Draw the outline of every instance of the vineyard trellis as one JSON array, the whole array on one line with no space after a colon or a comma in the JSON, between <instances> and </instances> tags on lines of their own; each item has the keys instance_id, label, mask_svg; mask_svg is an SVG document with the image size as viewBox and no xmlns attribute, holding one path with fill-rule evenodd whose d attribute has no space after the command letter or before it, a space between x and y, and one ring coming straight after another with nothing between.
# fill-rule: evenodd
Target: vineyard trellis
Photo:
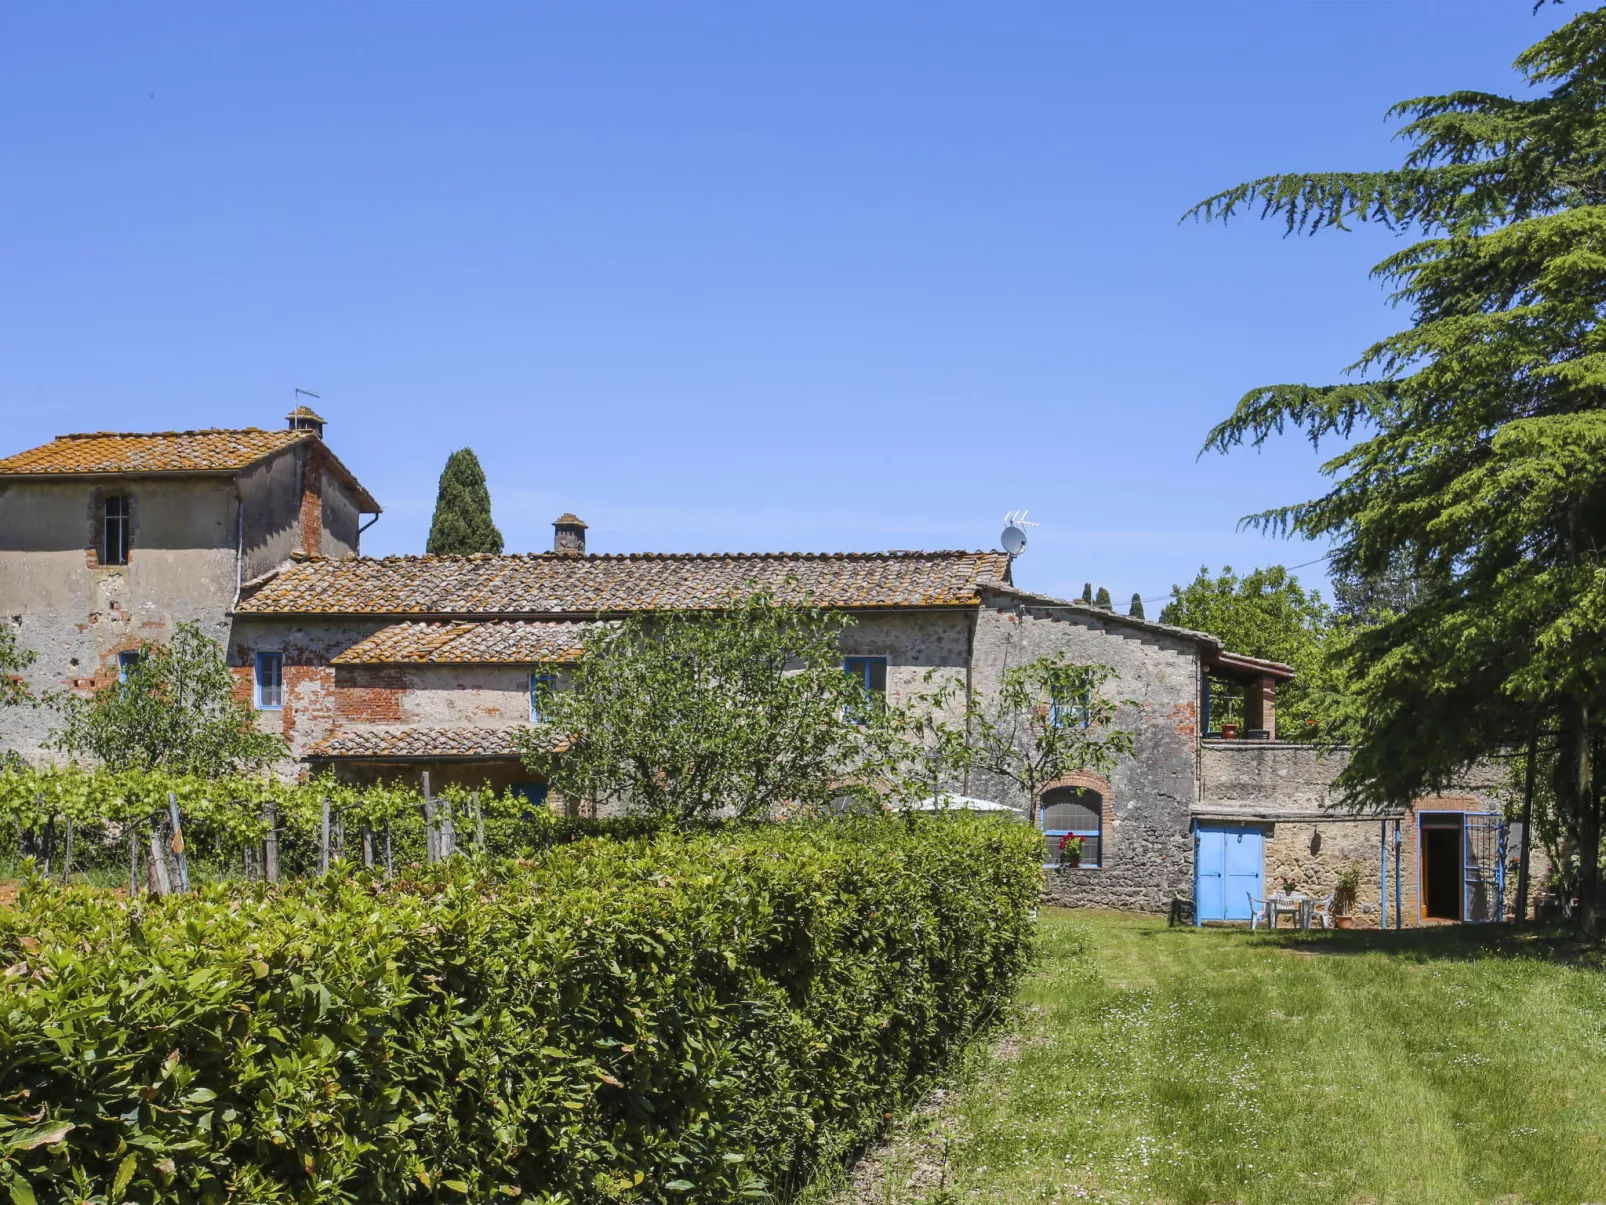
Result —
<instances>
[{"instance_id":1,"label":"vineyard trellis","mask_svg":"<svg viewBox=\"0 0 1606 1205\"><path fill-rule=\"evenodd\" d=\"M398 782L358 787L326 775L291 784L268 777L205 777L147 770L110 771L72 764L9 768L0 773L0 834L15 837L15 854L47 878L67 879L74 870L107 872L121 864L130 890L167 894L192 887L192 865L199 864L206 876L278 881L281 875L321 874L353 861L392 876L398 862L438 862L459 853L458 822L471 824L473 851L512 855L550 840L553 817L547 808L516 794L454 784L434 793L425 774L420 785Z\"/></svg>"}]
</instances>

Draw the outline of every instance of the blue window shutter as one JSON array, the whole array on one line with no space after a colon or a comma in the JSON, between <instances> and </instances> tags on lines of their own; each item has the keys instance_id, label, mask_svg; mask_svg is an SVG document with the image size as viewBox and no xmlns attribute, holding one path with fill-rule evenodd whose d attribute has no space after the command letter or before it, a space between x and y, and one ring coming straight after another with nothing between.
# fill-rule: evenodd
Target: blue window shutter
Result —
<instances>
[{"instance_id":1,"label":"blue window shutter","mask_svg":"<svg viewBox=\"0 0 1606 1205\"><path fill-rule=\"evenodd\" d=\"M259 710L280 710L283 706L283 652L259 652L256 656L256 705Z\"/></svg>"},{"instance_id":2,"label":"blue window shutter","mask_svg":"<svg viewBox=\"0 0 1606 1205\"><path fill-rule=\"evenodd\" d=\"M556 676L549 673L532 673L529 678L530 723L542 723L539 707L539 694L543 688L549 693L556 688Z\"/></svg>"}]
</instances>

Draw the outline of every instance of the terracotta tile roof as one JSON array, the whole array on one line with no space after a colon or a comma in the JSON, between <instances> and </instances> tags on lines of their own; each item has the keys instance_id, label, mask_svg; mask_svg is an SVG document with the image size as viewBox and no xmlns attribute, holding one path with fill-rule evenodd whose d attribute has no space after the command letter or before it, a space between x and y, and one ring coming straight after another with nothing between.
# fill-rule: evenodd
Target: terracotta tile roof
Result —
<instances>
[{"instance_id":1,"label":"terracotta tile roof","mask_svg":"<svg viewBox=\"0 0 1606 1205\"><path fill-rule=\"evenodd\" d=\"M521 729L463 727L457 728L355 729L335 733L316 743L307 753L313 759L434 759L512 757L519 756L512 737Z\"/></svg>"},{"instance_id":2,"label":"terracotta tile roof","mask_svg":"<svg viewBox=\"0 0 1606 1205\"><path fill-rule=\"evenodd\" d=\"M307 431L281 430L268 431L250 428L238 430L212 429L147 433L100 432L57 436L51 443L0 460L0 473L42 475L89 473L112 473L223 472L239 470L310 435Z\"/></svg>"},{"instance_id":3,"label":"terracotta tile roof","mask_svg":"<svg viewBox=\"0 0 1606 1205\"><path fill-rule=\"evenodd\" d=\"M1002 552L939 551L819 554L680 554L475 556L329 560L316 557L289 565L239 606L240 613L459 616L589 616L661 609L716 609L756 587L769 590L780 602L812 602L834 608L977 606L982 584L1008 579L1008 557Z\"/></svg>"},{"instance_id":4,"label":"terracotta tile roof","mask_svg":"<svg viewBox=\"0 0 1606 1205\"><path fill-rule=\"evenodd\" d=\"M50 443L0 459L0 476L55 476L85 474L235 473L304 439L323 444L315 432L306 430L243 428L134 433L100 432L61 435ZM326 446L323 452L333 470L355 491L363 513L380 513L377 503Z\"/></svg>"},{"instance_id":5,"label":"terracotta tile roof","mask_svg":"<svg viewBox=\"0 0 1606 1205\"><path fill-rule=\"evenodd\" d=\"M406 622L388 626L331 659L333 664L465 664L472 663L539 664L577 660L581 655L583 638L590 625L576 622L495 621L482 623L462 622Z\"/></svg>"}]
</instances>

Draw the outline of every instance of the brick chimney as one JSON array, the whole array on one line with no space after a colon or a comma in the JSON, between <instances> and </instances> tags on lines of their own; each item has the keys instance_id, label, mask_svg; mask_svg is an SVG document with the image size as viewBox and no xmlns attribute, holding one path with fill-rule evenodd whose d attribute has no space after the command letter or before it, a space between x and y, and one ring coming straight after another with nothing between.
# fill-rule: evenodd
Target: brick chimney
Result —
<instances>
[{"instance_id":1,"label":"brick chimney","mask_svg":"<svg viewBox=\"0 0 1606 1205\"><path fill-rule=\"evenodd\" d=\"M323 531L323 482L326 458L321 444L307 441L302 467L302 494L299 513L300 547L305 554L315 556L322 554Z\"/></svg>"},{"instance_id":2,"label":"brick chimney","mask_svg":"<svg viewBox=\"0 0 1606 1205\"><path fill-rule=\"evenodd\" d=\"M568 555L584 555L586 550L586 524L572 513L565 513L553 522L554 532L553 549L554 553Z\"/></svg>"}]
</instances>

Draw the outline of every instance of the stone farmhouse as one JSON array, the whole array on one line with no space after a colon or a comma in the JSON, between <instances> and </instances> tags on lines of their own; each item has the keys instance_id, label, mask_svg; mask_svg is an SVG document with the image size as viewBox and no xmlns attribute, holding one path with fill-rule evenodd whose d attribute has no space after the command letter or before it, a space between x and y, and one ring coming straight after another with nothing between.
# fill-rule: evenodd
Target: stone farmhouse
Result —
<instances>
[{"instance_id":1,"label":"stone farmhouse","mask_svg":"<svg viewBox=\"0 0 1606 1205\"><path fill-rule=\"evenodd\" d=\"M381 507L323 441L324 420L304 407L289 414L285 428L69 435L0 460L0 617L38 658L28 673L35 689L88 693L112 682L143 642L163 640L179 622L195 620L222 644L262 729L283 734L290 752L284 775L329 769L356 781L431 774L433 783L487 782L544 798L515 755L512 734L532 720L533 683L578 656L580 625L643 611L719 607L735 592L763 586L781 600L808 598L854 617L843 639L844 669L893 699L925 688L929 670L971 693L995 691L1004 667L1055 652L1115 669L1107 690L1123 703L1117 721L1134 732L1136 753L1107 779L1082 773L1050 786L1042 797L1046 864L1067 831L1084 837L1082 865L1050 870L1046 895L1057 902L1159 911L1189 900L1202 920L1247 919L1249 903L1287 875L1308 891L1325 892L1352 860L1365 867L1357 910L1375 925L1381 890L1379 855L1396 856L1405 923L1489 919L1500 912L1497 781L1489 780L1397 816L1356 818L1333 807L1329 788L1343 756L1277 740L1276 692L1290 668L1233 653L1213 637L1023 590L1006 553L992 551L596 555L585 552L586 525L571 514L556 520L552 551L510 556L362 558L359 541ZM13 707L0 712L0 746L43 761L52 712ZM1211 682L1242 692L1246 731L1227 740L1208 716ZM1021 806L1004 782L965 782L963 792Z\"/></svg>"}]
</instances>

